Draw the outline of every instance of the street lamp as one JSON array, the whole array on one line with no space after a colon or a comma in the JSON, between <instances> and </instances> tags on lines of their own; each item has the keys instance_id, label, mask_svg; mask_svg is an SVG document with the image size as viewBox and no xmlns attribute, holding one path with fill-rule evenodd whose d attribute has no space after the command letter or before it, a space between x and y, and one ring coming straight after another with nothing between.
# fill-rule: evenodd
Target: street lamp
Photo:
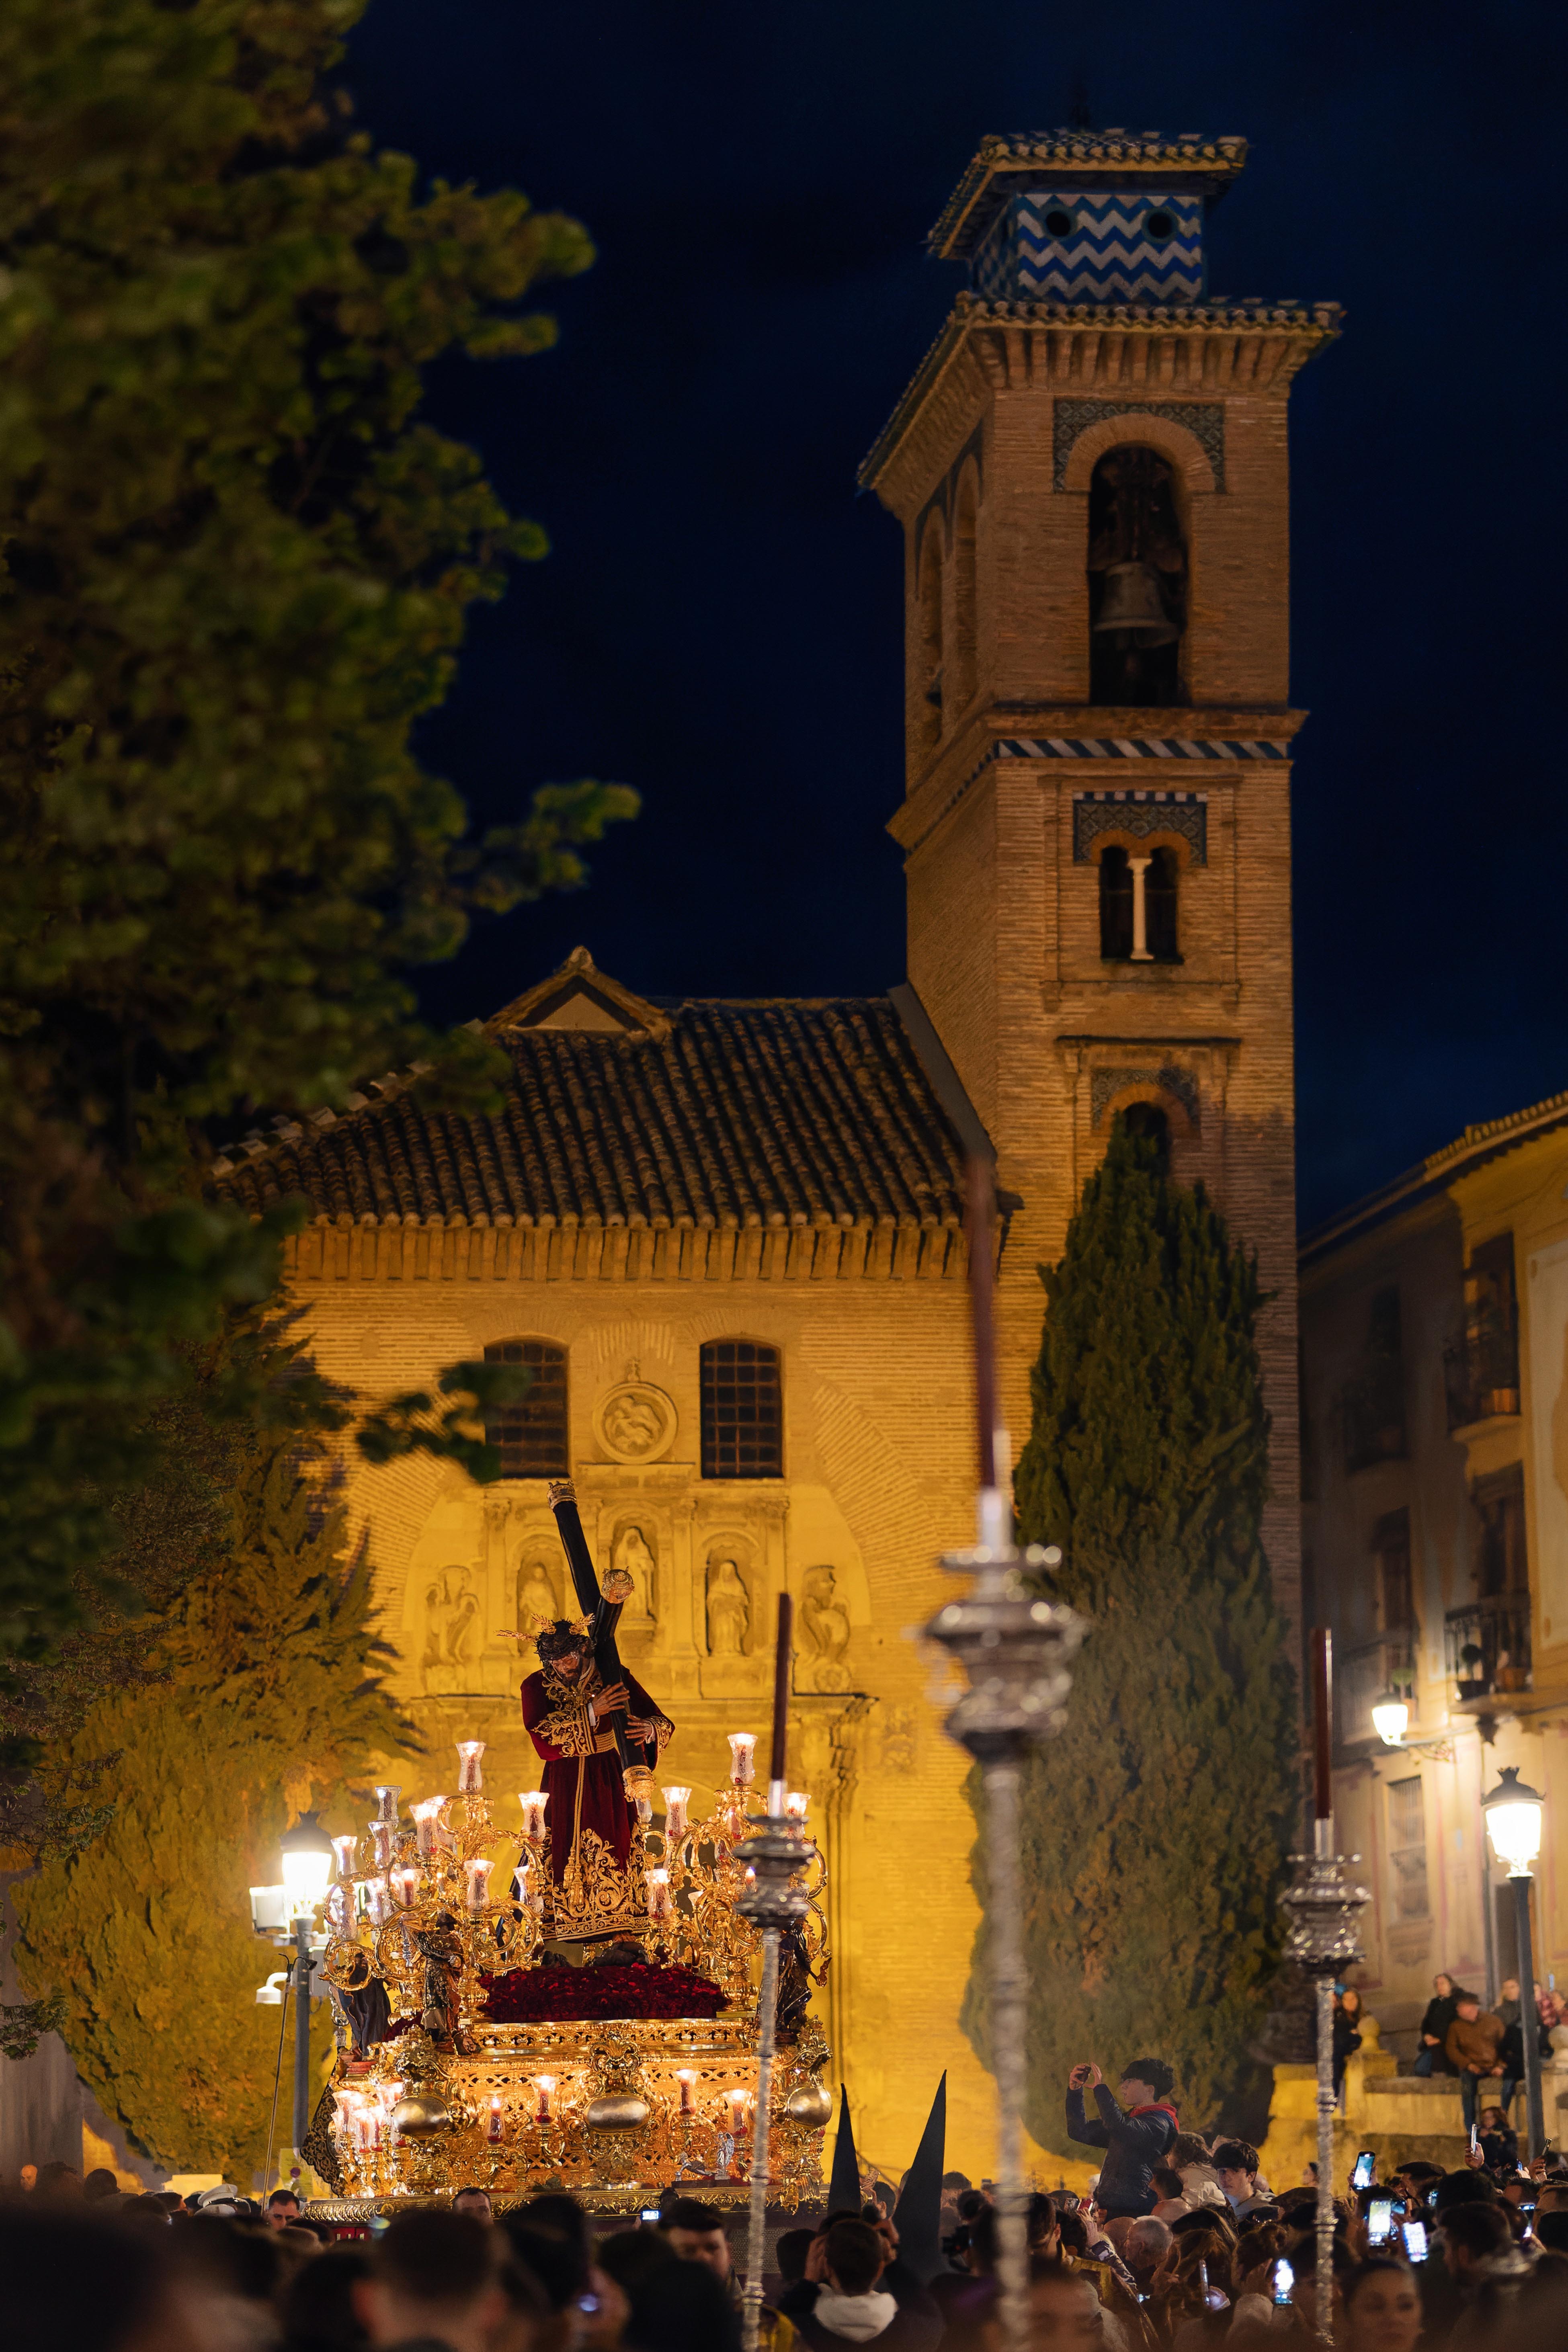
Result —
<instances>
[{"instance_id":1,"label":"street lamp","mask_svg":"<svg viewBox=\"0 0 1568 2352\"><path fill-rule=\"evenodd\" d=\"M1495 1855L1507 1865L1515 1895L1521 2035L1527 2095L1529 2156L1532 2159L1542 2153L1545 2142L1540 2063L1539 2020L1534 1999L1533 1958L1530 1911L1531 1865L1539 1855L1542 1835L1543 1799L1531 1788L1520 1780L1517 1767L1503 1768L1499 1784L1482 1801L1482 1811Z\"/></svg>"},{"instance_id":2,"label":"street lamp","mask_svg":"<svg viewBox=\"0 0 1568 2352\"><path fill-rule=\"evenodd\" d=\"M1371 1711L1373 1726L1383 1744L1394 1748L1402 1747L1410 1710L1406 1699L1396 1691L1392 1691L1373 1705Z\"/></svg>"},{"instance_id":3,"label":"street lamp","mask_svg":"<svg viewBox=\"0 0 1568 2352\"><path fill-rule=\"evenodd\" d=\"M331 1843L313 1811L307 1811L280 1839L285 1915L292 1939L295 1999L295 2053L293 2108L293 2147L301 2163L310 2120L310 2013L313 1913L331 1883L334 1859Z\"/></svg>"}]
</instances>

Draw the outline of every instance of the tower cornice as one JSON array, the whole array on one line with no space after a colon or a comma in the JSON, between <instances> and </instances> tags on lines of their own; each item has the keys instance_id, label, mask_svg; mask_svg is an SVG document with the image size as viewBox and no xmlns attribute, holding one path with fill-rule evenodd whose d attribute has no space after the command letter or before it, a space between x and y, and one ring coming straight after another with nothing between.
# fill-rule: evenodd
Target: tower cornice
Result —
<instances>
[{"instance_id":1,"label":"tower cornice","mask_svg":"<svg viewBox=\"0 0 1568 2352\"><path fill-rule=\"evenodd\" d=\"M946 408L949 386L966 407L976 366L994 391L1051 385L1135 400L1237 394L1284 396L1300 368L1342 331L1342 310L1337 303L1206 302L1189 306L1070 305L988 299L963 293L858 474L860 488L872 488L896 511L904 501L895 476L898 458L916 421L935 404Z\"/></svg>"},{"instance_id":2,"label":"tower cornice","mask_svg":"<svg viewBox=\"0 0 1568 2352\"><path fill-rule=\"evenodd\" d=\"M1063 174L1080 185L1152 182L1192 187L1216 201L1245 166L1248 143L1242 138L1068 130L1021 134L994 134L984 140L927 241L931 253L942 259L967 258L1010 188L1033 183L1044 173Z\"/></svg>"}]
</instances>

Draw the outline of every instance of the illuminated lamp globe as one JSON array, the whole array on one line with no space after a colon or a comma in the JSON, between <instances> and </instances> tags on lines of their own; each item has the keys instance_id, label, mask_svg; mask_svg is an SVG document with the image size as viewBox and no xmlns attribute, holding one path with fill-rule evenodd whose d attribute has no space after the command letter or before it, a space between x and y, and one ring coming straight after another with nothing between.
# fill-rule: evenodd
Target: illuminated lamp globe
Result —
<instances>
[{"instance_id":1,"label":"illuminated lamp globe","mask_svg":"<svg viewBox=\"0 0 1568 2352\"><path fill-rule=\"evenodd\" d=\"M332 1876L334 1858L331 1839L321 1826L314 1811L303 1812L294 1826L284 1833L280 1841L283 1878L291 1916L300 1916L311 1909L325 1895Z\"/></svg>"},{"instance_id":2,"label":"illuminated lamp globe","mask_svg":"<svg viewBox=\"0 0 1568 2352\"><path fill-rule=\"evenodd\" d=\"M1373 1704L1371 1711L1373 1726L1382 1742L1393 1748L1402 1745L1409 1717L1409 1708L1405 1698L1392 1691Z\"/></svg>"},{"instance_id":3,"label":"illuminated lamp globe","mask_svg":"<svg viewBox=\"0 0 1568 2352\"><path fill-rule=\"evenodd\" d=\"M1499 1784L1482 1801L1482 1810L1495 1853L1514 1876L1526 1875L1540 1852L1542 1833L1543 1801L1539 1793L1519 1779L1517 1767L1503 1768Z\"/></svg>"}]
</instances>

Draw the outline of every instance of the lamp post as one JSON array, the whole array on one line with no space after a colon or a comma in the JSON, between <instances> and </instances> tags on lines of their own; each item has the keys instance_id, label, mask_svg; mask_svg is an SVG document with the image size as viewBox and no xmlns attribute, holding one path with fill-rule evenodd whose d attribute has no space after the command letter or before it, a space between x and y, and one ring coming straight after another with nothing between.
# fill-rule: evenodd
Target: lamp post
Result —
<instances>
[{"instance_id":1,"label":"lamp post","mask_svg":"<svg viewBox=\"0 0 1568 2352\"><path fill-rule=\"evenodd\" d=\"M1527 2101L1528 2156L1532 2160L1542 2153L1545 2143L1540 2062L1538 2014L1535 2008L1531 1927L1530 1915L1531 1865L1541 1853L1544 1800L1531 1788L1520 1780L1517 1767L1503 1768L1498 1786L1482 1800L1482 1812L1495 1854L1507 1865L1515 1897L1521 2027Z\"/></svg>"},{"instance_id":2,"label":"lamp post","mask_svg":"<svg viewBox=\"0 0 1568 2352\"><path fill-rule=\"evenodd\" d=\"M314 1812L305 1812L280 1840L286 1906L294 1945L293 1970L296 2002L293 2121L293 2147L300 2158L310 2119L310 2020L311 1958L310 1945L314 1909L325 1895L331 1877L334 1859L331 1840L321 1827Z\"/></svg>"}]
</instances>

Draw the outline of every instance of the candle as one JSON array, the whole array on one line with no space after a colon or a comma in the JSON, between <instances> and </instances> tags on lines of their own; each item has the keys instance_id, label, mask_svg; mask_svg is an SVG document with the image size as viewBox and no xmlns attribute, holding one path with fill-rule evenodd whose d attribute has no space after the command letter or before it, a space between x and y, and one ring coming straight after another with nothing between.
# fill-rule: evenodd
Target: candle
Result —
<instances>
[{"instance_id":1,"label":"candle","mask_svg":"<svg viewBox=\"0 0 1568 2352\"><path fill-rule=\"evenodd\" d=\"M542 2122L552 2119L551 2097L556 2086L556 2078L542 2074L534 2078L539 2095L537 2114L538 2120Z\"/></svg>"},{"instance_id":2,"label":"candle","mask_svg":"<svg viewBox=\"0 0 1568 2352\"><path fill-rule=\"evenodd\" d=\"M683 2116L695 2113L694 2086L698 2078L695 2069L689 2068L676 2069L676 2077L680 2086L679 2096L679 2111Z\"/></svg>"},{"instance_id":3,"label":"candle","mask_svg":"<svg viewBox=\"0 0 1568 2352\"><path fill-rule=\"evenodd\" d=\"M394 1858L393 1845L394 1831L391 1825L378 1820L370 1824L374 1848L374 1858L376 1870L383 1872L389 1868Z\"/></svg>"},{"instance_id":4,"label":"candle","mask_svg":"<svg viewBox=\"0 0 1568 2352\"><path fill-rule=\"evenodd\" d=\"M421 1859L427 1862L432 1856L437 1819L445 1798L438 1796L416 1803L411 1808L416 1827L416 1847Z\"/></svg>"},{"instance_id":5,"label":"candle","mask_svg":"<svg viewBox=\"0 0 1568 2352\"><path fill-rule=\"evenodd\" d=\"M736 1733L728 1736L728 1743L731 1752L732 1763L732 1784L739 1788L747 1788L753 1784L754 1773L753 1760L757 1735L751 1733Z\"/></svg>"},{"instance_id":6,"label":"candle","mask_svg":"<svg viewBox=\"0 0 1568 2352\"><path fill-rule=\"evenodd\" d=\"M374 1927L384 1923L387 1911L387 1883L384 1877L376 1877L362 1882L365 1914Z\"/></svg>"},{"instance_id":7,"label":"candle","mask_svg":"<svg viewBox=\"0 0 1568 2352\"><path fill-rule=\"evenodd\" d=\"M666 1808L666 1837L669 1842L683 1836L688 1831L688 1809L691 1794L691 1788L676 1785L664 1788L663 1792Z\"/></svg>"},{"instance_id":8,"label":"candle","mask_svg":"<svg viewBox=\"0 0 1568 2352\"><path fill-rule=\"evenodd\" d=\"M480 1760L486 1747L485 1741L470 1739L456 1743L459 1760L458 1792L462 1794L475 1794L482 1790L483 1784Z\"/></svg>"},{"instance_id":9,"label":"candle","mask_svg":"<svg viewBox=\"0 0 1568 2352\"><path fill-rule=\"evenodd\" d=\"M728 2129L732 2137L739 2137L744 2131L750 2095L744 2087L733 2087L723 2094L728 2108Z\"/></svg>"},{"instance_id":10,"label":"candle","mask_svg":"<svg viewBox=\"0 0 1568 2352\"><path fill-rule=\"evenodd\" d=\"M377 1803L377 1820L395 1827L398 1819L398 1803L401 1794L401 1784L379 1784L374 1789Z\"/></svg>"},{"instance_id":11,"label":"candle","mask_svg":"<svg viewBox=\"0 0 1568 2352\"><path fill-rule=\"evenodd\" d=\"M424 1873L413 1866L404 1866L390 1873L390 1884L397 1907L406 1910L412 1906Z\"/></svg>"},{"instance_id":12,"label":"candle","mask_svg":"<svg viewBox=\"0 0 1568 2352\"><path fill-rule=\"evenodd\" d=\"M350 1894L347 1888L340 1884L330 1888L326 1899L326 1914L329 1926L340 1936L346 1936L351 1930Z\"/></svg>"},{"instance_id":13,"label":"candle","mask_svg":"<svg viewBox=\"0 0 1568 2352\"><path fill-rule=\"evenodd\" d=\"M499 2095L492 2095L489 2104L487 2135L488 2141L491 2144L499 2143L502 2137L501 2101Z\"/></svg>"},{"instance_id":14,"label":"candle","mask_svg":"<svg viewBox=\"0 0 1568 2352\"><path fill-rule=\"evenodd\" d=\"M490 1860L481 1856L469 1859L464 1864L466 1908L472 1913L483 1911L488 1899L488 1883L493 1865Z\"/></svg>"},{"instance_id":15,"label":"candle","mask_svg":"<svg viewBox=\"0 0 1568 2352\"><path fill-rule=\"evenodd\" d=\"M809 1795L803 1791L789 1791L785 1799L785 1816L791 1828L803 1832L809 1808Z\"/></svg>"},{"instance_id":16,"label":"candle","mask_svg":"<svg viewBox=\"0 0 1568 2352\"><path fill-rule=\"evenodd\" d=\"M546 1799L543 1790L535 1790L521 1793L520 1801L523 1815L523 1837L531 1841L542 1841L546 1833L545 1811Z\"/></svg>"},{"instance_id":17,"label":"candle","mask_svg":"<svg viewBox=\"0 0 1568 2352\"><path fill-rule=\"evenodd\" d=\"M348 1882L353 1875L359 1841L355 1832L331 1838L337 1878L340 1885Z\"/></svg>"},{"instance_id":18,"label":"candle","mask_svg":"<svg viewBox=\"0 0 1568 2352\"><path fill-rule=\"evenodd\" d=\"M647 1872L647 1908L650 1918L656 1921L667 1920L671 1916L671 1899L669 1890L669 1874L668 1869L657 1868Z\"/></svg>"},{"instance_id":19,"label":"candle","mask_svg":"<svg viewBox=\"0 0 1568 2352\"><path fill-rule=\"evenodd\" d=\"M793 1611L793 1600L787 1591L778 1595L772 1739L769 1776L769 1816L776 1819L781 1812L784 1790Z\"/></svg>"}]
</instances>

